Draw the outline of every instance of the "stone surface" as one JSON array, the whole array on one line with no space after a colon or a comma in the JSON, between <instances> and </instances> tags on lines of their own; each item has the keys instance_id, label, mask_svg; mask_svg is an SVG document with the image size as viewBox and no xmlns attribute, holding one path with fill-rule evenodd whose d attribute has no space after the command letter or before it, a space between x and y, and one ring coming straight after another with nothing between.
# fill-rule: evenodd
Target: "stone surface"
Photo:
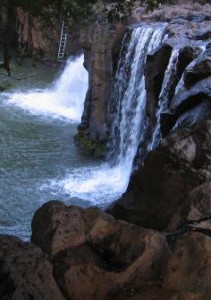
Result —
<instances>
[{"instance_id":1,"label":"stone surface","mask_svg":"<svg viewBox=\"0 0 211 300\"><path fill-rule=\"evenodd\" d=\"M189 196L190 206L190 210L188 216L188 220L191 221L198 221L209 218L211 219L211 182L209 181L208 181L197 187L189 193L188 198Z\"/></svg>"},{"instance_id":2,"label":"stone surface","mask_svg":"<svg viewBox=\"0 0 211 300\"><path fill-rule=\"evenodd\" d=\"M155 117L156 109L159 99L159 95L161 91L162 87L162 84L165 72L172 52L172 48L171 46L167 44L163 44L162 46L157 49L151 54L147 56L147 58L145 68L146 85L147 97L147 113L152 119Z\"/></svg>"},{"instance_id":3,"label":"stone surface","mask_svg":"<svg viewBox=\"0 0 211 300\"><path fill-rule=\"evenodd\" d=\"M42 59L44 55L46 58L51 57L57 57L58 49L59 33L58 29L59 25L55 19L55 28L49 28L43 29L40 22L39 18L33 18L26 12L22 8L17 8L17 21L16 26L18 41L19 54L23 56L34 56L35 58Z\"/></svg>"},{"instance_id":4,"label":"stone surface","mask_svg":"<svg viewBox=\"0 0 211 300\"><path fill-rule=\"evenodd\" d=\"M159 148L151 152L146 159L145 164L132 176L127 190L123 197L112 206L109 211L117 218L129 221L139 225L156 229L174 231L187 222L187 217L191 203L188 197L188 193L211 178L211 121L206 121L191 130L185 129L173 133L163 140Z\"/></svg>"},{"instance_id":5,"label":"stone surface","mask_svg":"<svg viewBox=\"0 0 211 300\"><path fill-rule=\"evenodd\" d=\"M190 292L182 292L174 289L170 289L164 288L160 286L147 286L149 287L144 287L139 290L135 289L129 290L122 295L121 296L121 292L113 298L110 299L112 300L205 300L202 295Z\"/></svg>"},{"instance_id":6,"label":"stone surface","mask_svg":"<svg viewBox=\"0 0 211 300\"><path fill-rule=\"evenodd\" d=\"M0 299L4 300L8 299L21 300L29 300L33 299L40 300L62 300L66 299L62 295L53 276L53 270L52 265L48 262L40 249L33 244L25 243L14 237L5 236L1 235L0 238Z\"/></svg>"},{"instance_id":7,"label":"stone surface","mask_svg":"<svg viewBox=\"0 0 211 300\"><path fill-rule=\"evenodd\" d=\"M211 290L210 282L211 278L211 237L205 235L200 233L194 232L185 234L181 239L178 240L169 260L163 286L169 288L174 288L181 291L200 293L204 298L202 299L209 299Z\"/></svg>"},{"instance_id":8,"label":"stone surface","mask_svg":"<svg viewBox=\"0 0 211 300\"><path fill-rule=\"evenodd\" d=\"M66 207L61 202L53 201L42 206L35 215L32 224L32 241L38 245L49 257L54 267L54 275L59 286L68 299L70 298L75 300L84 299L90 300L95 299L110 299L114 293L125 287L139 287L148 282L160 282L164 276L164 272L169 253L168 245L164 236L160 233L155 231L137 227L121 221L117 221L111 216L95 208L82 209L74 206ZM45 220L48 215L48 221Z\"/></svg>"},{"instance_id":9,"label":"stone surface","mask_svg":"<svg viewBox=\"0 0 211 300\"><path fill-rule=\"evenodd\" d=\"M210 76L211 76L211 49L208 48L205 52L200 55L199 56L194 62L187 67L185 72L184 75L184 82L187 88L191 86L197 82L201 80Z\"/></svg>"},{"instance_id":10,"label":"stone surface","mask_svg":"<svg viewBox=\"0 0 211 300\"><path fill-rule=\"evenodd\" d=\"M43 205L42 209L37 211L34 216L32 222L32 236L31 238L32 242L40 246L44 253L48 254L50 256L54 256L58 252L66 249L70 247L74 247L79 245L85 242L85 232L84 234L85 226L84 221L82 215L82 210L78 207L66 207L63 202L57 201L53 201L47 203Z\"/></svg>"},{"instance_id":11,"label":"stone surface","mask_svg":"<svg viewBox=\"0 0 211 300\"><path fill-rule=\"evenodd\" d=\"M108 135L108 106L111 95L113 72L113 60L116 55L118 55L119 48L121 44L122 33L124 29L124 26L120 24L111 25L106 22L99 22L81 34L81 43L85 51L85 66L89 73L89 86L85 101L84 110L81 123L78 129L79 134L84 133L88 140L103 142L107 141Z\"/></svg>"}]
</instances>

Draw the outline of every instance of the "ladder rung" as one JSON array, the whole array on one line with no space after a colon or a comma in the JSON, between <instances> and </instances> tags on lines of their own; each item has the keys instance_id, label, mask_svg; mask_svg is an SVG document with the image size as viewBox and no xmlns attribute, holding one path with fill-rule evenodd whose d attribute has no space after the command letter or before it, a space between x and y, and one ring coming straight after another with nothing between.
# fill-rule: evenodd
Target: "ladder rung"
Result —
<instances>
[{"instance_id":1,"label":"ladder rung","mask_svg":"<svg viewBox=\"0 0 211 300\"><path fill-rule=\"evenodd\" d=\"M64 20L63 20L61 29L60 40L58 55L58 58L63 58L65 54L65 49L66 45L67 35L68 26L66 25Z\"/></svg>"}]
</instances>

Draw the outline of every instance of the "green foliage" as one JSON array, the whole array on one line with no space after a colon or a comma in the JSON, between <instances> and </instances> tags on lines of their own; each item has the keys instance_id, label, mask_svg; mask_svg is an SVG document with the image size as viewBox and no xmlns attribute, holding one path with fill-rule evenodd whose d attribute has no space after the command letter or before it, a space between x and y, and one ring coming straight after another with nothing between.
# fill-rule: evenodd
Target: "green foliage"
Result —
<instances>
[{"instance_id":1,"label":"green foliage","mask_svg":"<svg viewBox=\"0 0 211 300\"><path fill-rule=\"evenodd\" d=\"M70 22L83 22L93 11L93 6L99 0L35 0L12 0L15 6L22 7L24 10L29 12L32 16L37 17L41 17L44 27L48 27L52 25L52 20L58 19L62 17Z\"/></svg>"},{"instance_id":2,"label":"green foliage","mask_svg":"<svg viewBox=\"0 0 211 300\"><path fill-rule=\"evenodd\" d=\"M11 88L12 86L13 85L9 82L7 81L3 81L5 82L0 83L0 92L3 92Z\"/></svg>"},{"instance_id":3,"label":"green foliage","mask_svg":"<svg viewBox=\"0 0 211 300\"><path fill-rule=\"evenodd\" d=\"M75 140L80 149L86 154L91 155L92 157L100 159L105 158L106 152L106 142L103 141L91 140L90 139L86 131L87 130L79 130L75 137Z\"/></svg>"}]
</instances>

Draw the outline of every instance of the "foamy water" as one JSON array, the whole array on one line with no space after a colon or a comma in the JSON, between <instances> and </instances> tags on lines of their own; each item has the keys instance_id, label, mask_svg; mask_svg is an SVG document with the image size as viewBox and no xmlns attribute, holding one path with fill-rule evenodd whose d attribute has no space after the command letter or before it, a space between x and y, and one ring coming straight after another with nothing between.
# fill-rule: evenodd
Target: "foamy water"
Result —
<instances>
[{"instance_id":1,"label":"foamy water","mask_svg":"<svg viewBox=\"0 0 211 300\"><path fill-rule=\"evenodd\" d=\"M85 97L88 85L88 75L83 66L83 56L82 56L73 61L68 61L60 77L48 89L35 89L23 92L17 91L5 94L7 101L10 105L20 107L28 113L41 118L46 117L47 122L54 119L63 120L72 123L76 123L80 121L83 110ZM77 167L72 167L65 171L66 175L62 177L53 178L49 177L44 180L42 184L35 187L45 194L50 191L49 199L55 197L62 197L62 195L68 195L68 198L80 198L92 204L98 205L108 203L117 198L126 190L130 174L130 167L126 167L123 163L114 167L110 166L106 163L93 162L89 165ZM72 143L74 144L73 138Z\"/></svg>"},{"instance_id":2,"label":"foamy water","mask_svg":"<svg viewBox=\"0 0 211 300\"><path fill-rule=\"evenodd\" d=\"M105 163L98 166L83 167L76 169L72 170L63 180L52 180L48 183L43 185L42 188L45 189L50 185L53 189L68 193L72 197L82 198L83 199L89 201L94 205L97 205L109 203L114 200L121 196L124 191L126 190L130 174L126 171L127 169L125 165L120 165L112 167Z\"/></svg>"},{"instance_id":3,"label":"foamy water","mask_svg":"<svg viewBox=\"0 0 211 300\"><path fill-rule=\"evenodd\" d=\"M42 89L35 89L24 92L15 92L10 94L9 98L8 103L16 105L26 110L30 111L31 114L44 115L56 118L60 118L62 117L74 121L79 122L83 111L83 106L88 84L88 75L87 71L83 67L83 56L82 56L73 61L71 60L68 61L62 74L56 82L49 88L44 90Z\"/></svg>"}]
</instances>

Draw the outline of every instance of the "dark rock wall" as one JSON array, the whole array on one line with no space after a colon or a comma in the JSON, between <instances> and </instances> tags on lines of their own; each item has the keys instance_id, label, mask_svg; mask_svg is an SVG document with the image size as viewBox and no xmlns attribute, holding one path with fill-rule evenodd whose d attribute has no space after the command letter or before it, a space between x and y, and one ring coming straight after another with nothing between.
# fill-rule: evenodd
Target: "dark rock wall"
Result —
<instances>
[{"instance_id":1,"label":"dark rock wall","mask_svg":"<svg viewBox=\"0 0 211 300\"><path fill-rule=\"evenodd\" d=\"M111 24L106 21L101 20L85 31L81 35L81 43L84 50L85 58L84 64L89 74L89 85L84 106L84 111L82 116L81 123L78 128L77 141L82 148L92 154L95 155L99 147L102 147L102 152L98 152L101 155L105 154L103 147L105 147L107 142L109 130L109 107L113 89L114 65L117 58L119 49L121 45L121 41L125 28L121 23Z\"/></svg>"}]
</instances>

